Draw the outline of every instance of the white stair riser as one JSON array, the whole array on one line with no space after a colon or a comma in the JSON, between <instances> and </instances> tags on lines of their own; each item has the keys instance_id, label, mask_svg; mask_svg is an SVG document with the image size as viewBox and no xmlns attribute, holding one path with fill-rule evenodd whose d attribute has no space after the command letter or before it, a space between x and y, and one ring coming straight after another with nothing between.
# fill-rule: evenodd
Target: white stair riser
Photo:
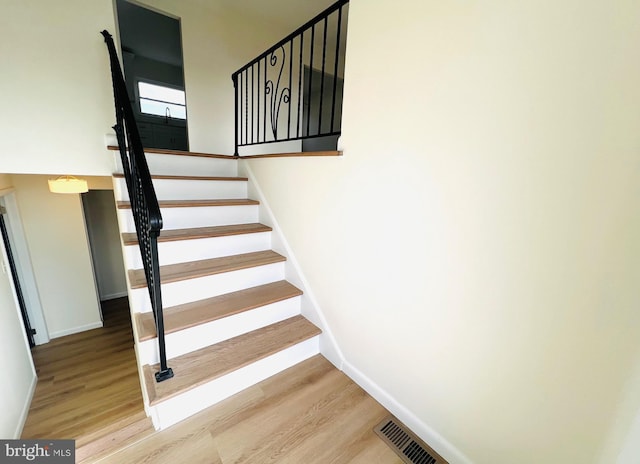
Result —
<instances>
[{"instance_id":1,"label":"white stair riser","mask_svg":"<svg viewBox=\"0 0 640 464\"><path fill-rule=\"evenodd\" d=\"M247 198L247 181L220 181L198 180L153 179L154 188L158 200L182 200ZM114 178L114 195L117 201L128 201L129 197L126 187L126 183L124 178Z\"/></svg>"},{"instance_id":2,"label":"white stair riser","mask_svg":"<svg viewBox=\"0 0 640 464\"><path fill-rule=\"evenodd\" d=\"M191 156L176 156L159 154L147 153L146 158L150 173L157 175L180 175L203 176L221 176L230 177L237 176L237 161L232 159L222 159ZM116 168L116 172L123 173L119 152L114 150Z\"/></svg>"},{"instance_id":3,"label":"white stair riser","mask_svg":"<svg viewBox=\"0 0 640 464\"><path fill-rule=\"evenodd\" d=\"M286 300L274 303L227 317L222 319L203 324L166 335L166 342L167 358L170 359L220 342L289 318L300 313L300 297L295 297ZM157 338L140 343L139 351L142 364L158 364L159 360Z\"/></svg>"},{"instance_id":4,"label":"white stair riser","mask_svg":"<svg viewBox=\"0 0 640 464\"><path fill-rule=\"evenodd\" d=\"M207 276L162 284L161 290L164 307L168 307L212 297L236 291L285 279L285 262L281 262L272 264ZM151 311L148 289L145 287L131 290L129 302L132 312L147 312Z\"/></svg>"},{"instance_id":5,"label":"white stair riser","mask_svg":"<svg viewBox=\"0 0 640 464\"><path fill-rule=\"evenodd\" d=\"M256 233L219 237L163 242L158 242L159 260L161 266L165 265L233 255L267 250L271 249L271 232L266 232ZM126 246L126 265L128 269L136 269L144 267L138 245Z\"/></svg>"},{"instance_id":6,"label":"white stair riser","mask_svg":"<svg viewBox=\"0 0 640 464\"><path fill-rule=\"evenodd\" d=\"M305 341L267 357L217 379L150 407L151 416L156 430L165 429L253 385L303 361L319 353L319 347L318 336Z\"/></svg>"},{"instance_id":7,"label":"white stair riser","mask_svg":"<svg viewBox=\"0 0 640 464\"><path fill-rule=\"evenodd\" d=\"M237 206L193 207L161 208L161 213L163 220L163 229L175 229L214 226L234 224L244 224L258 222L258 205L243 205ZM130 209L118 209L118 216L121 232L135 232L135 225L133 220L133 216Z\"/></svg>"}]
</instances>

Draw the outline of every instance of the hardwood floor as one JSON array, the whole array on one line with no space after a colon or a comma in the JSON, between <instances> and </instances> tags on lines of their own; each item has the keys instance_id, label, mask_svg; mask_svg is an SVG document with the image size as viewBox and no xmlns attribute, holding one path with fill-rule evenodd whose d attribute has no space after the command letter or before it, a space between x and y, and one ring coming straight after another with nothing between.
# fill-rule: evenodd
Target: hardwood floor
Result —
<instances>
[{"instance_id":1,"label":"hardwood floor","mask_svg":"<svg viewBox=\"0 0 640 464\"><path fill-rule=\"evenodd\" d=\"M402 462L374 433L371 429L389 413L358 386L321 356L316 356L258 384L168 429L153 434L135 444L97 462L104 464L142 463L169 464L180 462L192 464L288 463L293 464L338 464L342 463L397 464Z\"/></svg>"},{"instance_id":2,"label":"hardwood floor","mask_svg":"<svg viewBox=\"0 0 640 464\"><path fill-rule=\"evenodd\" d=\"M266 463L319 464L361 463L365 464L399 464L403 462L371 430L388 412L358 386L321 356L316 356L260 383L164 431L144 431L139 441L107 457L100 453L81 462L98 462L102 464L173 464L177 462L216 464ZM135 359L127 299L118 299L103 305L106 327L57 339L46 345L34 347L33 354L39 379L22 438L64 438L83 439L97 435L119 421L136 420L144 414Z\"/></svg>"},{"instance_id":3,"label":"hardwood floor","mask_svg":"<svg viewBox=\"0 0 640 464\"><path fill-rule=\"evenodd\" d=\"M121 298L102 303L105 327L55 339L47 344L34 347L32 351L38 377L38 383L21 438L76 439L99 430L112 423L144 411L133 345L133 338L127 298Z\"/></svg>"}]
</instances>

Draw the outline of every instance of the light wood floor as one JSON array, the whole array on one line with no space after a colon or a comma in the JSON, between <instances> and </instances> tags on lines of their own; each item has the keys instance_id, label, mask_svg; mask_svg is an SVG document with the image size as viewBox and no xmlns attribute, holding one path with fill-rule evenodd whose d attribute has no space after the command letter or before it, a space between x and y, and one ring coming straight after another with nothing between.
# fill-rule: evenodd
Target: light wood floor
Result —
<instances>
[{"instance_id":1,"label":"light wood floor","mask_svg":"<svg viewBox=\"0 0 640 464\"><path fill-rule=\"evenodd\" d=\"M97 462L104 464L150 463L159 464L189 463L194 464L286 463L295 464L338 464L342 463L391 464L401 463L397 456L371 431L388 413L384 408L321 356L317 356L264 381L166 430L154 433L141 441Z\"/></svg>"},{"instance_id":2,"label":"light wood floor","mask_svg":"<svg viewBox=\"0 0 640 464\"><path fill-rule=\"evenodd\" d=\"M38 383L21 438L76 439L143 410L143 405L133 346L133 338L127 298L120 298L103 303L104 327L56 339L45 345L36 346L32 351L38 377Z\"/></svg>"}]
</instances>

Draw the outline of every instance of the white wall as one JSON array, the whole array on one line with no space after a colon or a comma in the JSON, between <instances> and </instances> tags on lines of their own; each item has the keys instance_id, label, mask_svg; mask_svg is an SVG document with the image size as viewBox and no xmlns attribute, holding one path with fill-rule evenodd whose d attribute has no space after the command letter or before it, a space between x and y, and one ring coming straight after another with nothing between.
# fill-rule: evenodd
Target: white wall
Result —
<instances>
[{"instance_id":1,"label":"white wall","mask_svg":"<svg viewBox=\"0 0 640 464\"><path fill-rule=\"evenodd\" d=\"M47 182L48 176L36 175L11 175L15 190L29 251L46 322L51 338L102 326L88 244L81 202L79 195L55 194L49 192Z\"/></svg>"},{"instance_id":2,"label":"white wall","mask_svg":"<svg viewBox=\"0 0 640 464\"><path fill-rule=\"evenodd\" d=\"M10 275L4 245L0 238L0 349L3 354L3 369L6 374L2 384L2 395L0 395L0 438L5 439L19 438L24 424L37 379L19 310ZM4 179L0 176L0 189L5 184Z\"/></svg>"},{"instance_id":3,"label":"white wall","mask_svg":"<svg viewBox=\"0 0 640 464\"><path fill-rule=\"evenodd\" d=\"M628 380L640 356L640 317L637 284L640 278L640 172L637 168L640 142L640 62L637 58L639 4L625 1L466 2L352 0L345 79L343 158L255 160L248 162L302 268L344 354L348 371L390 395L389 406L412 411L414 427L453 463L503 464L598 462L606 442L623 444L640 404L640 393L632 391ZM619 413L623 397L628 412Z\"/></svg>"},{"instance_id":4,"label":"white wall","mask_svg":"<svg viewBox=\"0 0 640 464\"><path fill-rule=\"evenodd\" d=\"M124 263L122 256L120 233L118 227L113 190L91 190L82 196L82 202L93 264L100 300L106 300L126 296L127 292Z\"/></svg>"}]
</instances>

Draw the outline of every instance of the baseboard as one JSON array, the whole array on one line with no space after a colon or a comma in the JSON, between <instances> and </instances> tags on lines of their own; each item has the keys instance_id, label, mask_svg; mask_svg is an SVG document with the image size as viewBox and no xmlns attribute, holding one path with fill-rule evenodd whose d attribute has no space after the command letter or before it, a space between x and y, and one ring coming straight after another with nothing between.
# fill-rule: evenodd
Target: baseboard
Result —
<instances>
[{"instance_id":1,"label":"baseboard","mask_svg":"<svg viewBox=\"0 0 640 464\"><path fill-rule=\"evenodd\" d=\"M34 371L33 379L31 383L27 397L21 414L20 419L15 432L13 439L18 439L21 437L24 426L26 422L33 397L35 393L38 378Z\"/></svg>"},{"instance_id":2,"label":"baseboard","mask_svg":"<svg viewBox=\"0 0 640 464\"><path fill-rule=\"evenodd\" d=\"M126 297L128 294L126 290L124 291L110 294L102 296L101 295L100 301L106 301L118 298Z\"/></svg>"},{"instance_id":3,"label":"baseboard","mask_svg":"<svg viewBox=\"0 0 640 464\"><path fill-rule=\"evenodd\" d=\"M345 359L343 366L343 372L387 409L445 459L451 464L473 464L473 462L452 444L432 428L416 416L408 409L394 398L377 384Z\"/></svg>"},{"instance_id":4,"label":"baseboard","mask_svg":"<svg viewBox=\"0 0 640 464\"><path fill-rule=\"evenodd\" d=\"M343 369L344 356L332 332L321 308L287 240L276 218L249 165L245 162L242 166L249 181L249 188L254 190L250 196L260 201L260 218L267 218L263 222L273 228L272 243L273 250L287 256L286 269L286 275L288 280L303 291L302 314L323 331L320 337L320 353L339 369ZM309 309L314 314L305 314L305 308Z\"/></svg>"},{"instance_id":5,"label":"baseboard","mask_svg":"<svg viewBox=\"0 0 640 464\"><path fill-rule=\"evenodd\" d=\"M50 333L50 338L52 339L74 334L94 329L103 327L102 321L98 321L93 323L64 330Z\"/></svg>"}]
</instances>

